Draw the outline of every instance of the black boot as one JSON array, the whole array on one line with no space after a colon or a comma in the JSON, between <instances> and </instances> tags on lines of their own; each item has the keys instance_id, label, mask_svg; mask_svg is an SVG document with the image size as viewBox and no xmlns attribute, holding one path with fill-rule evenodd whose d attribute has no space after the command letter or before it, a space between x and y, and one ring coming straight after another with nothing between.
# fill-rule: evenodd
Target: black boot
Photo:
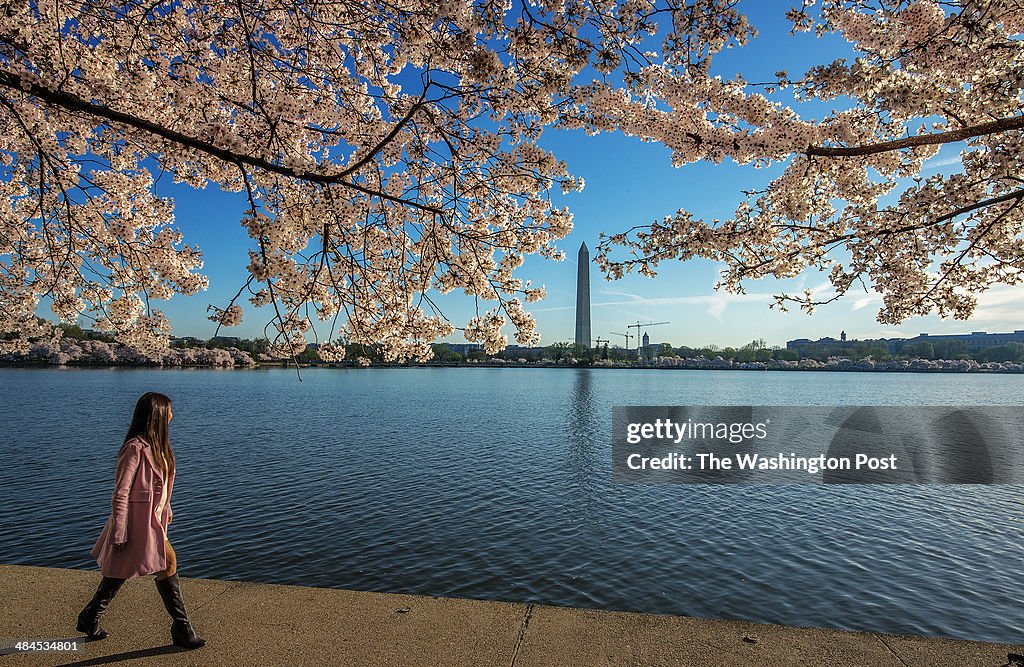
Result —
<instances>
[{"instance_id":1,"label":"black boot","mask_svg":"<svg viewBox=\"0 0 1024 667\"><path fill-rule=\"evenodd\" d=\"M93 598L79 614L76 627L78 631L86 633L90 640L100 640L107 637L108 633L99 626L101 616L126 579L120 578L103 577Z\"/></svg>"},{"instance_id":2,"label":"black boot","mask_svg":"<svg viewBox=\"0 0 1024 667\"><path fill-rule=\"evenodd\" d=\"M206 644L206 640L199 636L191 626L180 590L179 581L177 574L162 580L155 579L156 586L163 600L165 606L173 622L171 628L172 640L175 645L189 649L199 648Z\"/></svg>"}]
</instances>

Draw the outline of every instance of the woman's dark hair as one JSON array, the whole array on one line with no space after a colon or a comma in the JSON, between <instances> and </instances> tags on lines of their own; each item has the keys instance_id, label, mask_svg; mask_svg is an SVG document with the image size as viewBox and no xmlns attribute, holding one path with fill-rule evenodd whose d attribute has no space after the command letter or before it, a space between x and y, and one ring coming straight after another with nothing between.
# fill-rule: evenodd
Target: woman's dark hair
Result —
<instances>
[{"instance_id":1,"label":"woman's dark hair","mask_svg":"<svg viewBox=\"0 0 1024 667\"><path fill-rule=\"evenodd\" d=\"M174 474L175 466L174 454L170 446L168 434L169 416L171 401L167 396L154 392L148 392L140 397L136 405L132 420L124 442L141 435L150 445L156 464L161 468L165 478L169 477Z\"/></svg>"}]
</instances>

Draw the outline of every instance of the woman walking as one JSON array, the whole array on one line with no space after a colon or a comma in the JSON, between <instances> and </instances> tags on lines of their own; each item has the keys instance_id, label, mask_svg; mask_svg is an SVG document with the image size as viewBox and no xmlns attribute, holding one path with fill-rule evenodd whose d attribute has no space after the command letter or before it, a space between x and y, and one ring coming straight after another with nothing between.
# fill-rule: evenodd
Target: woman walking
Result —
<instances>
[{"instance_id":1,"label":"woman walking","mask_svg":"<svg viewBox=\"0 0 1024 667\"><path fill-rule=\"evenodd\" d=\"M120 451L116 471L111 513L91 553L96 558L103 576L95 595L78 616L77 630L86 633L89 639L103 639L109 634L99 626L100 617L125 581L140 575L155 574L156 587L172 620L171 632L173 644L190 649L199 648L207 642L194 631L187 615L176 570L176 556L167 538L167 528L173 518L170 502L175 473L175 458L168 439L168 426L173 415L169 398L162 394L150 392L143 395L137 402L131 424Z\"/></svg>"}]
</instances>

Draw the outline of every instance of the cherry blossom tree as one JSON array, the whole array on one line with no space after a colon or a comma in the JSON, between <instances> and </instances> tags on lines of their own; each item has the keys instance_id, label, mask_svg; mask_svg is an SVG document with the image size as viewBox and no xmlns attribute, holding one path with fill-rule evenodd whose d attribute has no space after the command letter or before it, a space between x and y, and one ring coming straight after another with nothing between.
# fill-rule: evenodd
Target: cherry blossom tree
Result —
<instances>
[{"instance_id":1,"label":"cherry blossom tree","mask_svg":"<svg viewBox=\"0 0 1024 667\"><path fill-rule=\"evenodd\" d=\"M167 349L168 320L152 302L204 289L200 251L174 230L172 202L153 193L158 178L239 192L248 204L243 223L253 240L248 279L231 303L214 306L211 319L228 326L241 322L244 301L273 308L271 356L292 355L304 348L314 320L332 323L331 335L379 345L386 359L429 356L429 342L456 329L429 297L459 289L487 306L462 326L466 336L496 351L506 342L500 327L511 321L522 344L539 339L524 303L543 298L544 290L515 275L527 255L560 258L554 243L571 231L571 214L551 206L550 190L582 187L555 156L537 146L543 128L591 109L599 117L614 100L578 81L618 69L620 86L650 61L638 46L660 23L673 27L674 52L690 51L696 61L746 31L730 0L692 0L660 8L647 1L530 2L515 7L487 0L342 3L324 0L277 3L263 0L195 1L11 0L0 11L0 188L4 197L0 243L0 338L8 349L47 333L32 316L44 297L64 322L91 316L97 327L157 358ZM320 356L336 359L344 350L326 343Z\"/></svg>"},{"instance_id":2,"label":"cherry blossom tree","mask_svg":"<svg viewBox=\"0 0 1024 667\"><path fill-rule=\"evenodd\" d=\"M1024 6L1014 0L939 2L932 0L835 0L823 2L815 12L813 0L788 13L796 31L839 34L856 54L819 65L792 81L784 70L767 89L738 77L724 81L694 67L682 74L667 67L652 67L642 73L647 87L665 108L634 99L625 104L615 124L624 131L671 146L674 164L729 159L759 167L783 163L785 171L764 188L745 193L731 219L705 221L684 210L655 223L602 237L596 259L613 279L633 270L653 276L660 261L701 257L724 263L720 288L741 294L745 281L764 277L791 278L809 269L827 272L833 288L830 296L779 294L774 304L784 309L794 301L808 312L859 287L881 293L883 304L877 320L888 324L931 312L966 320L976 306L976 295L996 284L1018 285L1024 275L1024 248L1021 237L1024 207L1022 86L1024 82ZM922 164L944 144L961 142L961 168L948 175L922 175ZM820 121L805 119L776 99L790 93L798 105L810 99L830 103L836 109Z\"/></svg>"},{"instance_id":3,"label":"cherry blossom tree","mask_svg":"<svg viewBox=\"0 0 1024 667\"><path fill-rule=\"evenodd\" d=\"M154 359L166 353L169 322L154 302L204 289L200 252L174 228L173 202L154 193L158 179L234 191L248 204L242 222L253 240L247 279L232 301L210 307L219 325L238 325L248 306L266 306L273 315L266 329L271 357L295 355L304 348L316 320L331 324L329 338L378 345L384 359L430 356L429 342L459 329L493 353L507 342L501 328L510 322L521 344L536 344L539 335L525 306L545 292L517 275L527 255L561 258L555 244L571 230L571 213L551 206L551 189L577 190L583 183L538 142L546 127L622 132L670 146L675 164L729 159L758 166L787 161L785 174L741 203L733 220L707 224L683 212L654 225L607 237L597 258L613 278L635 268L650 274L663 259L703 256L726 262L724 287L739 291L745 278L792 276L807 268L828 269L839 294L866 280L886 295L885 317L894 320L931 309L962 315L974 304L969 291L1020 279L1018 188L1021 11L1012 2L830 1L791 12L797 30L840 31L861 55L854 63L835 61L790 82L782 72L775 87L804 98L854 102L819 121L802 119L762 87L713 75L712 60L724 47L743 46L755 31L733 0L530 0L518 3L461 0L342 3L324 0L272 3L264 0L194 1L11 0L0 8L0 334L0 349L23 348L50 333L34 316L42 299L67 323L83 316ZM943 142L967 139L963 174L902 185ZM479 302L469 322L451 323L430 296L458 290ZM345 348L324 342L319 355L336 361ZM940 273L930 271L932 259L953 253ZM609 252L624 243L634 254L617 260ZM851 259L837 264L829 252L846 247ZM893 204L880 203L899 186L905 190Z\"/></svg>"},{"instance_id":4,"label":"cherry blossom tree","mask_svg":"<svg viewBox=\"0 0 1024 667\"><path fill-rule=\"evenodd\" d=\"M115 363L117 358L110 345L103 341L99 340L83 340L78 343L83 352L83 359L89 363L104 364L111 364Z\"/></svg>"}]
</instances>

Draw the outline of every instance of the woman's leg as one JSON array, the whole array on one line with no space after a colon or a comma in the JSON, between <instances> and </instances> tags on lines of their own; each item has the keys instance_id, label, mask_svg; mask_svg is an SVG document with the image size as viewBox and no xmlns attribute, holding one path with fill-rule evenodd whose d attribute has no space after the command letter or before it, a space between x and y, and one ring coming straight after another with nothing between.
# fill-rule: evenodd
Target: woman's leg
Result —
<instances>
[{"instance_id":1,"label":"woman's leg","mask_svg":"<svg viewBox=\"0 0 1024 667\"><path fill-rule=\"evenodd\" d=\"M156 580L164 580L175 574L177 568L176 555L169 541L165 539L166 569L157 573Z\"/></svg>"},{"instance_id":2,"label":"woman's leg","mask_svg":"<svg viewBox=\"0 0 1024 667\"><path fill-rule=\"evenodd\" d=\"M99 626L100 618L115 595L127 579L121 578L113 578L104 576L93 598L79 614L77 624L77 630L86 633L89 639L97 640L106 638L109 634Z\"/></svg>"},{"instance_id":3,"label":"woman's leg","mask_svg":"<svg viewBox=\"0 0 1024 667\"><path fill-rule=\"evenodd\" d=\"M166 569L158 573L155 582L166 609L172 620L172 641L176 645L192 649L205 645L206 641L195 632L189 620L180 588L180 584L176 571L177 567L176 556L169 542L165 540L166 564Z\"/></svg>"}]
</instances>

